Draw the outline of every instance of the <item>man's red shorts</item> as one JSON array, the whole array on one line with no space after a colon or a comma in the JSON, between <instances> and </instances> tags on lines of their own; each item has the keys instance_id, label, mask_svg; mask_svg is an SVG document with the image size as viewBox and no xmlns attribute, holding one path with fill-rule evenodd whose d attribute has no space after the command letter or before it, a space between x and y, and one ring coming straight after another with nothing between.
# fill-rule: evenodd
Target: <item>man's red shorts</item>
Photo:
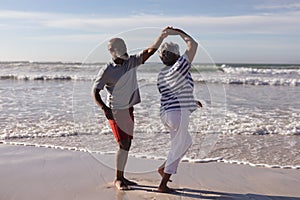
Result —
<instances>
[{"instance_id":1,"label":"man's red shorts","mask_svg":"<svg viewBox=\"0 0 300 200\"><path fill-rule=\"evenodd\" d=\"M128 109L121 109L123 110L117 109L118 110L114 109L112 110L113 114L114 120L109 120L109 123L115 138L117 142L124 140L133 139L134 121L134 115L133 113L134 109L135 108L131 107Z\"/></svg>"}]
</instances>

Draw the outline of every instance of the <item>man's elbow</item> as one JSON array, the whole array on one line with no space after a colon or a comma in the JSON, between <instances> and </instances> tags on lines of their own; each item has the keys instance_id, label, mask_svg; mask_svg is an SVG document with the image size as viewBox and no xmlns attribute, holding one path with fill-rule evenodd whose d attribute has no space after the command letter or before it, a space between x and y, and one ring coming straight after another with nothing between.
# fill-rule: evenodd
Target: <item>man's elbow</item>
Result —
<instances>
[{"instance_id":1,"label":"man's elbow","mask_svg":"<svg viewBox=\"0 0 300 200\"><path fill-rule=\"evenodd\" d=\"M96 98L97 94L99 94L100 90L96 88L92 88L91 92L91 96L94 98Z\"/></svg>"},{"instance_id":2,"label":"man's elbow","mask_svg":"<svg viewBox=\"0 0 300 200\"><path fill-rule=\"evenodd\" d=\"M149 48L148 51L149 54L152 55L157 51L157 48Z\"/></svg>"},{"instance_id":3,"label":"man's elbow","mask_svg":"<svg viewBox=\"0 0 300 200\"><path fill-rule=\"evenodd\" d=\"M142 62L143 64L155 53L157 49L153 48L149 48L144 50L142 55L143 57Z\"/></svg>"}]
</instances>

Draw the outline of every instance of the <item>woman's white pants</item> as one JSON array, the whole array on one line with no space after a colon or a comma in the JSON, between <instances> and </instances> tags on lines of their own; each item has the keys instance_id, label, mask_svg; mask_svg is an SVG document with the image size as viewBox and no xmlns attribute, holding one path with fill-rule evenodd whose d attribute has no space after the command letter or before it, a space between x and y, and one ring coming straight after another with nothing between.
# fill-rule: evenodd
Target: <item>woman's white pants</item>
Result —
<instances>
[{"instance_id":1,"label":"woman's white pants","mask_svg":"<svg viewBox=\"0 0 300 200\"><path fill-rule=\"evenodd\" d=\"M165 126L169 129L171 138L171 145L170 149L165 166L164 172L168 174L176 174L178 165L180 161L187 151L191 145L192 143L192 138L188 131L190 112L191 111L185 110L177 110L173 111L169 111L162 113L161 118L162 121Z\"/></svg>"}]
</instances>

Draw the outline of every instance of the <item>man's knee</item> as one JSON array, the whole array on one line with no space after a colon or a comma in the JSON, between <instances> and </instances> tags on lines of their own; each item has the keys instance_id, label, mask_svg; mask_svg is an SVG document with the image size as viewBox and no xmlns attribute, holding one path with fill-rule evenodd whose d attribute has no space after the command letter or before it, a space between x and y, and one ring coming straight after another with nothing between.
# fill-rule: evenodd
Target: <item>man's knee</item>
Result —
<instances>
[{"instance_id":1,"label":"man's knee","mask_svg":"<svg viewBox=\"0 0 300 200\"><path fill-rule=\"evenodd\" d=\"M129 151L131 144L131 140L121 140L123 141L119 141L119 148L126 151Z\"/></svg>"}]
</instances>

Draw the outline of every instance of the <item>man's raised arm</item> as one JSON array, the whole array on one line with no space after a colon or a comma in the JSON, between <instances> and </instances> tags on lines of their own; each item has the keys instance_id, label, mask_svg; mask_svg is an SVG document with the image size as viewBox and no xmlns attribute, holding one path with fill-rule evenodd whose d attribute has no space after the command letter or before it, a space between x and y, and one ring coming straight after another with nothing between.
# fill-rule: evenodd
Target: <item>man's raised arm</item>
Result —
<instances>
[{"instance_id":1,"label":"man's raised arm","mask_svg":"<svg viewBox=\"0 0 300 200\"><path fill-rule=\"evenodd\" d=\"M161 34L159 36L150 47L149 47L142 52L142 60L143 62L141 63L145 63L146 61L147 60L155 53L163 41L168 35L167 30L170 27L166 27L166 28L162 30Z\"/></svg>"}]
</instances>

